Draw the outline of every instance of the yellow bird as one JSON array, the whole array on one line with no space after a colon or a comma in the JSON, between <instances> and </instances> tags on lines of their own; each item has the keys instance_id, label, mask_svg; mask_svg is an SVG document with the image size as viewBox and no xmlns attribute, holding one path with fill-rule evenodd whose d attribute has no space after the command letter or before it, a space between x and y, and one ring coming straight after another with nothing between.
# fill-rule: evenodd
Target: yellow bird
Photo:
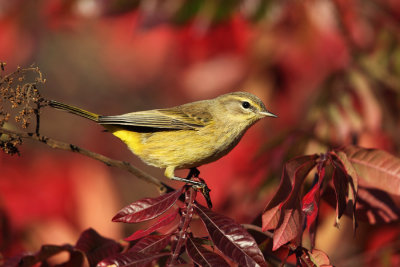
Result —
<instances>
[{"instance_id":1,"label":"yellow bird","mask_svg":"<svg viewBox=\"0 0 400 267\"><path fill-rule=\"evenodd\" d=\"M176 177L174 173L175 169L190 169L197 177L199 173L196 167L215 161L227 154L236 146L247 129L260 119L268 116L278 117L267 110L261 100L254 95L246 92L235 92L222 95L212 99L193 102L170 108L141 111L111 116L100 115L72 106L55 101L50 101L49 106L66 111L94 121L103 126L110 132L124 142L134 154L149 165L165 169L165 176L171 179L188 182L187 179ZM198 185L202 183L190 182Z\"/></svg>"}]
</instances>

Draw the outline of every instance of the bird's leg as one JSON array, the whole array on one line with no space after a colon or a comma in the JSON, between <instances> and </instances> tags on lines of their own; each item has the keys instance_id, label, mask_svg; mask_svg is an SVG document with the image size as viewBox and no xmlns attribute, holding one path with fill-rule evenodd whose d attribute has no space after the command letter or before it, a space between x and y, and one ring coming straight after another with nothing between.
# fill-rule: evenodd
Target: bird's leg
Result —
<instances>
[{"instance_id":1,"label":"bird's leg","mask_svg":"<svg viewBox=\"0 0 400 267\"><path fill-rule=\"evenodd\" d=\"M187 178L183 178L174 176L170 179L178 181L193 185L197 187L199 187L201 188L207 185L203 182L201 182L185 179Z\"/></svg>"},{"instance_id":2,"label":"bird's leg","mask_svg":"<svg viewBox=\"0 0 400 267\"><path fill-rule=\"evenodd\" d=\"M195 167L192 168L191 167L187 177L185 178L188 180L187 183L191 183L188 181L192 181L191 178L198 178L194 181L197 182L202 183L202 186L197 186L200 187L196 189L202 189L206 188L208 189L207 185L203 179L199 178L200 171Z\"/></svg>"},{"instance_id":3,"label":"bird's leg","mask_svg":"<svg viewBox=\"0 0 400 267\"><path fill-rule=\"evenodd\" d=\"M211 191L205 182L202 178L196 177L198 179L205 184L203 185L205 186L199 187L199 188L207 203L208 208L210 209L212 208L212 204L211 199L209 192Z\"/></svg>"},{"instance_id":4,"label":"bird's leg","mask_svg":"<svg viewBox=\"0 0 400 267\"><path fill-rule=\"evenodd\" d=\"M200 173L200 171L195 167L193 168L191 168L187 177L187 179L190 179L194 177L198 179L195 180L198 180L205 185L201 186L195 186L196 189L200 189L207 203L207 205L210 209L212 206L212 204L211 199L209 193L211 191L203 179L199 177Z\"/></svg>"},{"instance_id":5,"label":"bird's leg","mask_svg":"<svg viewBox=\"0 0 400 267\"><path fill-rule=\"evenodd\" d=\"M179 181L188 184L192 185L194 189L199 190L201 191L203 195L206 200L208 207L211 208L212 204L211 199L209 193L211 191L203 179L199 177L200 171L196 168L191 168L186 178L176 177L174 174L175 167L167 167L165 171L165 176L173 180ZM192 177L196 178L196 180L191 180Z\"/></svg>"},{"instance_id":6,"label":"bird's leg","mask_svg":"<svg viewBox=\"0 0 400 267\"><path fill-rule=\"evenodd\" d=\"M167 167L164 174L165 174L165 176L173 180L174 180L190 184L200 188L202 188L207 185L205 183L200 181L195 181L189 179L196 175L198 176L199 171L195 168L190 169L190 171L188 177L189 178L185 178L177 177L174 175L175 167ZM191 170L194 169L196 170Z\"/></svg>"},{"instance_id":7,"label":"bird's leg","mask_svg":"<svg viewBox=\"0 0 400 267\"><path fill-rule=\"evenodd\" d=\"M185 178L189 180L194 177L198 178L199 176L200 172L195 166L194 168L190 168L190 170L188 176Z\"/></svg>"}]
</instances>

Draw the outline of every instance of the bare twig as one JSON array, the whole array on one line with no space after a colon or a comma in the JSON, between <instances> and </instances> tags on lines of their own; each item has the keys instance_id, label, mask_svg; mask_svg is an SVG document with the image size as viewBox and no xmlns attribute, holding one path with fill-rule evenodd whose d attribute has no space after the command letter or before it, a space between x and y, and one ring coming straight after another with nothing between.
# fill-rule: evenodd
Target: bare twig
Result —
<instances>
[{"instance_id":1,"label":"bare twig","mask_svg":"<svg viewBox=\"0 0 400 267\"><path fill-rule=\"evenodd\" d=\"M67 143L60 141L41 135L34 133L18 132L10 130L0 127L0 133L13 137L36 140L43 143L53 148L58 149L75 152L97 160L104 163L108 166L116 167L127 171L131 173L140 179L155 185L163 192L169 191L174 189L163 183L156 178L150 175L135 167L129 163L124 161L115 160L105 156L79 147L72 144Z\"/></svg>"},{"instance_id":2,"label":"bare twig","mask_svg":"<svg viewBox=\"0 0 400 267\"><path fill-rule=\"evenodd\" d=\"M263 231L262 228L256 225L250 224L242 224L243 227L247 230L252 230L260 233L271 239L273 238L273 233L269 231Z\"/></svg>"},{"instance_id":3,"label":"bare twig","mask_svg":"<svg viewBox=\"0 0 400 267\"><path fill-rule=\"evenodd\" d=\"M177 236L177 241L175 247L173 247L172 252L171 259L168 266L174 266L178 264L177 260L181 252L182 248L188 237L188 228L193 216L193 210L194 212L193 206L197 193L197 192L191 185L189 189L185 193L185 204L182 210L182 214L180 222L178 228L179 230Z\"/></svg>"}]
</instances>

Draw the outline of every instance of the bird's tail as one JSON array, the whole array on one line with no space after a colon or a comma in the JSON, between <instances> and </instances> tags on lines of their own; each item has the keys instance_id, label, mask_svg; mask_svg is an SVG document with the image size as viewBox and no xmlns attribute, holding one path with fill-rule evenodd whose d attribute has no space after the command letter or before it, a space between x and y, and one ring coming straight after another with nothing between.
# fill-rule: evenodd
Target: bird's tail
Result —
<instances>
[{"instance_id":1,"label":"bird's tail","mask_svg":"<svg viewBox=\"0 0 400 267\"><path fill-rule=\"evenodd\" d=\"M69 105L52 100L49 101L49 106L53 107L54 108L70 112L70 113L86 118L96 122L98 122L99 116L98 114L92 113L88 111Z\"/></svg>"}]
</instances>

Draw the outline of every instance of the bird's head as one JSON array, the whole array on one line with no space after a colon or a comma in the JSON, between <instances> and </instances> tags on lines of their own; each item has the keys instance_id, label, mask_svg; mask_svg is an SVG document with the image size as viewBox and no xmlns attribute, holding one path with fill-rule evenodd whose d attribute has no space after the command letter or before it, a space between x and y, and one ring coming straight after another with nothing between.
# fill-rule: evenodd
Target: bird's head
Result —
<instances>
[{"instance_id":1,"label":"bird's head","mask_svg":"<svg viewBox=\"0 0 400 267\"><path fill-rule=\"evenodd\" d=\"M249 125L249 126L253 124L257 121L265 117L277 117L276 115L267 110L265 106L261 100L256 96L252 94L245 92L235 92L226 94L220 96L215 99L219 115L223 119L231 121L234 123L245 123Z\"/></svg>"}]
</instances>

